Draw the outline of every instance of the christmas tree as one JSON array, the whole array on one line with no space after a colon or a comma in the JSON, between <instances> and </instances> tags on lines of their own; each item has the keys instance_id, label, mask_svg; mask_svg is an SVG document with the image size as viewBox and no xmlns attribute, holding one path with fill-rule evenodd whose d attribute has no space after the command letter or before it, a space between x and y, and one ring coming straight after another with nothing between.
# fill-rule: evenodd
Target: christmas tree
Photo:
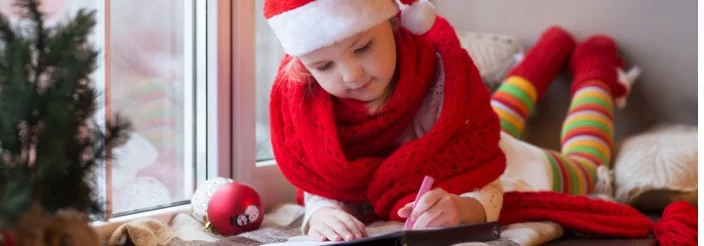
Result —
<instances>
[{"instance_id":1,"label":"christmas tree","mask_svg":"<svg viewBox=\"0 0 704 246\"><path fill-rule=\"evenodd\" d=\"M117 115L100 128L93 117L98 107L96 102L98 94L90 77L97 67L98 50L90 44L88 38L96 23L94 11L81 10L64 22L49 28L45 26L42 12L38 9L39 0L16 0L16 4L23 18L20 24L13 25L5 16L0 15L0 228L11 227L32 205L39 205L46 215L65 209L72 209L101 218L104 214L102 202L97 198L95 172L109 157L107 149L121 145L126 141L131 128L129 121Z\"/></svg>"}]
</instances>

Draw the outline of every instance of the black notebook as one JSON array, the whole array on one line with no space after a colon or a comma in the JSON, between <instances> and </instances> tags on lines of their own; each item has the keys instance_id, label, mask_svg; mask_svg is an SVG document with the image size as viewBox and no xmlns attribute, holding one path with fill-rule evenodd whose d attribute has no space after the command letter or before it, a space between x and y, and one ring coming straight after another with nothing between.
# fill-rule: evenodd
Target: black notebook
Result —
<instances>
[{"instance_id":1,"label":"black notebook","mask_svg":"<svg viewBox=\"0 0 704 246\"><path fill-rule=\"evenodd\" d=\"M481 224L467 225L463 225L436 229L414 230L410 230L400 231L377 235L353 241L335 243L328 245L344 246L342 245L353 246L399 245L410 246L422 246L431 245L435 246L450 245L468 242L484 242L500 239L500 227L498 222L490 222Z\"/></svg>"},{"instance_id":2,"label":"black notebook","mask_svg":"<svg viewBox=\"0 0 704 246\"><path fill-rule=\"evenodd\" d=\"M376 235L365 238L352 241L342 242L324 242L302 241L290 241L286 243L265 244L269 246L280 245L316 246L321 245L350 246L374 246L378 245L391 246L395 245L414 246L421 246L430 245L437 246L450 245L468 242L484 242L496 240L500 239L500 226L498 222L490 222L486 223L469 225L462 225L458 226L434 229L412 230L405 230Z\"/></svg>"}]
</instances>

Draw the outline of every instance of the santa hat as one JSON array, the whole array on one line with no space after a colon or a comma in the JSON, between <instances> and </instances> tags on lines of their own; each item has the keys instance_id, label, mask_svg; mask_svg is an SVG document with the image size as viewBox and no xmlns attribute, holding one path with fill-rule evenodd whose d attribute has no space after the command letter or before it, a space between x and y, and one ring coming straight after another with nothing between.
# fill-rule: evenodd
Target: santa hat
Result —
<instances>
[{"instance_id":1,"label":"santa hat","mask_svg":"<svg viewBox=\"0 0 704 246\"><path fill-rule=\"evenodd\" d=\"M266 0L263 11L266 19L282 45L286 53L292 56L300 56L317 49L325 47L373 27L382 22L388 20L399 13L399 9L393 0ZM411 32L419 35L428 31L433 25L435 18L434 7L426 0L397 0L402 11L401 18L401 24Z\"/></svg>"}]
</instances>

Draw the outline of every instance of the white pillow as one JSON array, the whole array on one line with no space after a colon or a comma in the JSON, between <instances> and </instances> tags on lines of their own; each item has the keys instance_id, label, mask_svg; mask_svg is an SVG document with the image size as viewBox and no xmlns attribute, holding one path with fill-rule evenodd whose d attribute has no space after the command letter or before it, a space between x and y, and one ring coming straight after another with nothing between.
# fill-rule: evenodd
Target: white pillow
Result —
<instances>
[{"instance_id":1,"label":"white pillow","mask_svg":"<svg viewBox=\"0 0 704 246\"><path fill-rule=\"evenodd\" d=\"M486 85L492 91L498 87L503 81L507 72L519 61L523 54L524 48L520 42L514 37L502 34L480 33L456 30L462 46L469 53L478 69Z\"/></svg>"},{"instance_id":2,"label":"white pillow","mask_svg":"<svg viewBox=\"0 0 704 246\"><path fill-rule=\"evenodd\" d=\"M616 194L616 200L623 203L630 204L645 210L660 210L673 201L683 199L688 200L696 205L698 176L697 172L698 150L697 128L683 125L663 125L626 139L622 142L614 163L614 174Z\"/></svg>"}]
</instances>

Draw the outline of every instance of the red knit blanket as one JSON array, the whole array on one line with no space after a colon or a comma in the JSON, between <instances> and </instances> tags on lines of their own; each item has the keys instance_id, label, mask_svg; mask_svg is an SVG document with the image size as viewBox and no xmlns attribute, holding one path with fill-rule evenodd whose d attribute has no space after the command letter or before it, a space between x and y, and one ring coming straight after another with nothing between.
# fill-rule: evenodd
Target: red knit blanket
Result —
<instances>
[{"instance_id":1,"label":"red knit blanket","mask_svg":"<svg viewBox=\"0 0 704 246\"><path fill-rule=\"evenodd\" d=\"M429 175L435 178L439 187L456 194L467 192L480 188L499 177L505 169L506 159L498 145L500 129L498 118L490 107L490 95L468 53L462 49L457 39L442 39L447 35L455 35L449 24L435 26L426 37L413 35L404 29L400 29L395 36L398 56L396 88L383 109L372 116L363 102L335 98L324 91L313 81L291 81L282 74L278 75L272 89L270 111L273 148L278 165L290 182L303 191L337 200L354 202L369 201L374 205L377 217L399 219L396 210L412 200L424 176ZM436 76L436 51L441 55L446 77L442 113L435 126L420 138L394 149L393 142L410 124Z\"/></svg>"}]
</instances>

